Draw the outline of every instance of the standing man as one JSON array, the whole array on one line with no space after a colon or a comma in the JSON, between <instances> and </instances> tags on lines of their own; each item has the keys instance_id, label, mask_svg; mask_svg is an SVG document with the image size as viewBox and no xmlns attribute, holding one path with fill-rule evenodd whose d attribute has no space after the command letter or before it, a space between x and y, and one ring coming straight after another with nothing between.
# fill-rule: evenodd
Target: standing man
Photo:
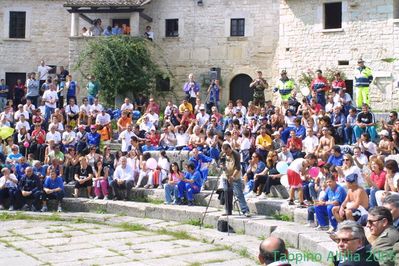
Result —
<instances>
[{"instance_id":1,"label":"standing man","mask_svg":"<svg viewBox=\"0 0 399 266\"><path fill-rule=\"evenodd\" d=\"M193 73L190 73L188 77L189 81L184 84L183 90L186 94L188 100L191 104L193 108L196 104L196 98L199 94L200 88L200 84L195 81Z\"/></svg>"},{"instance_id":2,"label":"standing man","mask_svg":"<svg viewBox=\"0 0 399 266\"><path fill-rule=\"evenodd\" d=\"M94 99L98 97L98 94L100 89L100 85L95 79L94 75L90 75L89 78L89 82L88 82L86 87L87 91L87 97L90 105L93 105L94 101Z\"/></svg>"},{"instance_id":3,"label":"standing man","mask_svg":"<svg viewBox=\"0 0 399 266\"><path fill-rule=\"evenodd\" d=\"M315 92L316 92L317 98L317 103L318 103L324 107L325 107L326 103L326 99L325 95L326 93L329 89L329 87L327 79L323 76L322 77L322 72L320 69L316 71L316 75L315 79L312 80L311 85L311 90Z\"/></svg>"},{"instance_id":4,"label":"standing man","mask_svg":"<svg viewBox=\"0 0 399 266\"><path fill-rule=\"evenodd\" d=\"M250 217L250 212L243 194L241 176L241 170L240 155L237 151L233 150L228 142L224 142L222 146L222 150L224 155L220 156L225 158L220 160L224 161L223 170L224 172L222 176L224 190L226 202L225 207L226 215L231 215L233 208L233 193L238 199L241 211L246 217Z\"/></svg>"},{"instance_id":5,"label":"standing man","mask_svg":"<svg viewBox=\"0 0 399 266\"><path fill-rule=\"evenodd\" d=\"M256 80L255 78L251 84L250 82L250 87L254 89L253 99L254 103L254 105L264 107L265 103L265 98L264 91L268 88L268 84L266 80L262 77L262 71L258 70L259 71L256 71L257 76Z\"/></svg>"},{"instance_id":6,"label":"standing man","mask_svg":"<svg viewBox=\"0 0 399 266\"><path fill-rule=\"evenodd\" d=\"M58 95L55 87L51 86L50 89L45 91L43 95L43 99L45 100L45 120L47 124L49 120L56 107L56 105L58 101Z\"/></svg>"},{"instance_id":7,"label":"standing man","mask_svg":"<svg viewBox=\"0 0 399 266\"><path fill-rule=\"evenodd\" d=\"M219 110L220 104L220 97L221 89L219 84L219 80L212 80L207 92L209 96L207 103L207 109L208 113L210 113L213 106L216 106Z\"/></svg>"},{"instance_id":8,"label":"standing man","mask_svg":"<svg viewBox=\"0 0 399 266\"><path fill-rule=\"evenodd\" d=\"M27 89L26 98L31 100L32 104L36 106L36 107L40 105L38 105L39 92L40 84L39 86L39 81L36 80L36 74L33 72L31 72L29 77L26 81L26 85L25 86Z\"/></svg>"},{"instance_id":9,"label":"standing man","mask_svg":"<svg viewBox=\"0 0 399 266\"><path fill-rule=\"evenodd\" d=\"M57 92L58 92L59 101L58 102L58 108L60 108L61 109L64 105L64 96L62 96L66 93L64 92L63 91L66 85L67 77L69 74L68 70L64 69L64 67L62 66L60 66L60 73L58 74L59 88ZM67 101L67 105L69 102L70 101Z\"/></svg>"},{"instance_id":10,"label":"standing man","mask_svg":"<svg viewBox=\"0 0 399 266\"><path fill-rule=\"evenodd\" d=\"M295 84L293 80L289 79L287 76L287 72L286 70L282 70L280 74L281 74L281 78L277 81L276 87L273 90L273 92L279 92L280 96L282 101L287 100L289 100L291 97L292 92L295 88Z\"/></svg>"},{"instance_id":11,"label":"standing man","mask_svg":"<svg viewBox=\"0 0 399 266\"><path fill-rule=\"evenodd\" d=\"M53 69L52 67L45 65L45 63L43 59L42 61L41 59L40 64L38 67L39 79L40 83L39 85L40 87L45 83L48 78L49 71Z\"/></svg>"},{"instance_id":12,"label":"standing man","mask_svg":"<svg viewBox=\"0 0 399 266\"><path fill-rule=\"evenodd\" d=\"M5 84L5 80L3 79L1 79L0 82L0 112L3 112L4 109L7 104L7 100L9 93L9 87Z\"/></svg>"},{"instance_id":13,"label":"standing man","mask_svg":"<svg viewBox=\"0 0 399 266\"><path fill-rule=\"evenodd\" d=\"M373 81L372 70L368 67L364 65L364 61L361 57L357 62L358 64L358 68L356 69L355 80L356 94L356 104L357 108L361 108L363 103L370 104L369 99L369 86L372 81Z\"/></svg>"}]
</instances>

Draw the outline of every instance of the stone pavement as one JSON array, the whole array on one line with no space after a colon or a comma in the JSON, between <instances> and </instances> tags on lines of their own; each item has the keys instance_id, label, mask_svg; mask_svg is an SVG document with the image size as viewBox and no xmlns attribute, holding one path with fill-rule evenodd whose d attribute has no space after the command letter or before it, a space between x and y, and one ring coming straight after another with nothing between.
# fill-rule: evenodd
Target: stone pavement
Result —
<instances>
[{"instance_id":1,"label":"stone pavement","mask_svg":"<svg viewBox=\"0 0 399 266\"><path fill-rule=\"evenodd\" d=\"M110 214L76 213L51 214L31 213L24 214L14 221L11 217L17 213L0 212L1 227L0 232L0 265L116 265L241 265L257 265L256 257L260 239L247 235L222 233L210 228L200 230L198 226L189 225L171 221L167 222L162 220L143 218L139 218ZM294 265L324 265L317 263L305 261ZM302 254L298 251L290 249L291 254Z\"/></svg>"}]
</instances>

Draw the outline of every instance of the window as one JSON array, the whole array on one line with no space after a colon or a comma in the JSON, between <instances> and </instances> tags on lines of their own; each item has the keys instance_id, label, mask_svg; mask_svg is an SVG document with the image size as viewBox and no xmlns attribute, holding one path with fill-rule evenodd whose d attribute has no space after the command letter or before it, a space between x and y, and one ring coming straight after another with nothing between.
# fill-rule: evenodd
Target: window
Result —
<instances>
[{"instance_id":1,"label":"window","mask_svg":"<svg viewBox=\"0 0 399 266\"><path fill-rule=\"evenodd\" d=\"M338 65L341 66L345 65L349 65L349 61L347 60L338 60Z\"/></svg>"},{"instance_id":2,"label":"window","mask_svg":"<svg viewBox=\"0 0 399 266\"><path fill-rule=\"evenodd\" d=\"M9 38L19 38L23 39L25 38L26 18L26 12L18 12L12 11L10 12L9 31Z\"/></svg>"},{"instance_id":3,"label":"window","mask_svg":"<svg viewBox=\"0 0 399 266\"><path fill-rule=\"evenodd\" d=\"M395 19L399 19L399 0L394 0L393 5L393 18Z\"/></svg>"},{"instance_id":4,"label":"window","mask_svg":"<svg viewBox=\"0 0 399 266\"><path fill-rule=\"evenodd\" d=\"M178 29L178 19L166 19L166 24L165 22L166 27L166 31L165 36L168 37L178 37L179 34Z\"/></svg>"},{"instance_id":5,"label":"window","mask_svg":"<svg viewBox=\"0 0 399 266\"><path fill-rule=\"evenodd\" d=\"M241 18L237 19L231 19L231 25L230 36L245 36L245 19Z\"/></svg>"},{"instance_id":6,"label":"window","mask_svg":"<svg viewBox=\"0 0 399 266\"><path fill-rule=\"evenodd\" d=\"M339 2L335 3L325 3L324 6L324 28L327 29L340 29L342 26L342 2Z\"/></svg>"},{"instance_id":7,"label":"window","mask_svg":"<svg viewBox=\"0 0 399 266\"><path fill-rule=\"evenodd\" d=\"M168 78L164 78L161 76L157 76L156 81L156 89L159 91L170 91L171 89L170 83L170 79Z\"/></svg>"}]
</instances>

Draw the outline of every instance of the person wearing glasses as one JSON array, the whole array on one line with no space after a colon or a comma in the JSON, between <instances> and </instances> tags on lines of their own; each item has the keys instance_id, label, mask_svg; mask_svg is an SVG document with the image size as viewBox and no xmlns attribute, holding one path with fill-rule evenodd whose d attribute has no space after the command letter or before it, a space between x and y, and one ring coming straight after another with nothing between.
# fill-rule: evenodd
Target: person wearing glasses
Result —
<instances>
[{"instance_id":1,"label":"person wearing glasses","mask_svg":"<svg viewBox=\"0 0 399 266\"><path fill-rule=\"evenodd\" d=\"M334 240L337 244L338 250L337 254L334 258L333 265L340 266L378 266L379 264L377 260L373 255L370 247L367 243L364 228L360 225L353 221L345 221L338 226L338 231L334 237Z\"/></svg>"},{"instance_id":2,"label":"person wearing glasses","mask_svg":"<svg viewBox=\"0 0 399 266\"><path fill-rule=\"evenodd\" d=\"M369 212L367 222L367 227L369 228L371 236L376 238L372 243L372 251L377 257L381 266L395 266L395 260L393 256L393 246L399 242L399 232L393 225L393 218L391 213L389 209L381 206L373 207Z\"/></svg>"}]
</instances>

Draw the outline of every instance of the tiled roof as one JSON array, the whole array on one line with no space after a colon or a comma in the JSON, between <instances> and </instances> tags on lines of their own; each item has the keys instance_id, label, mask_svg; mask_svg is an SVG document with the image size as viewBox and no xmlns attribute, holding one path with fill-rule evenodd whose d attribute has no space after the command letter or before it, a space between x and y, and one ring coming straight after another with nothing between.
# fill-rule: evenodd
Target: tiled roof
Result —
<instances>
[{"instance_id":1,"label":"tiled roof","mask_svg":"<svg viewBox=\"0 0 399 266\"><path fill-rule=\"evenodd\" d=\"M66 0L65 4L63 5L66 7L138 7L146 4L150 2L152 0Z\"/></svg>"}]
</instances>

